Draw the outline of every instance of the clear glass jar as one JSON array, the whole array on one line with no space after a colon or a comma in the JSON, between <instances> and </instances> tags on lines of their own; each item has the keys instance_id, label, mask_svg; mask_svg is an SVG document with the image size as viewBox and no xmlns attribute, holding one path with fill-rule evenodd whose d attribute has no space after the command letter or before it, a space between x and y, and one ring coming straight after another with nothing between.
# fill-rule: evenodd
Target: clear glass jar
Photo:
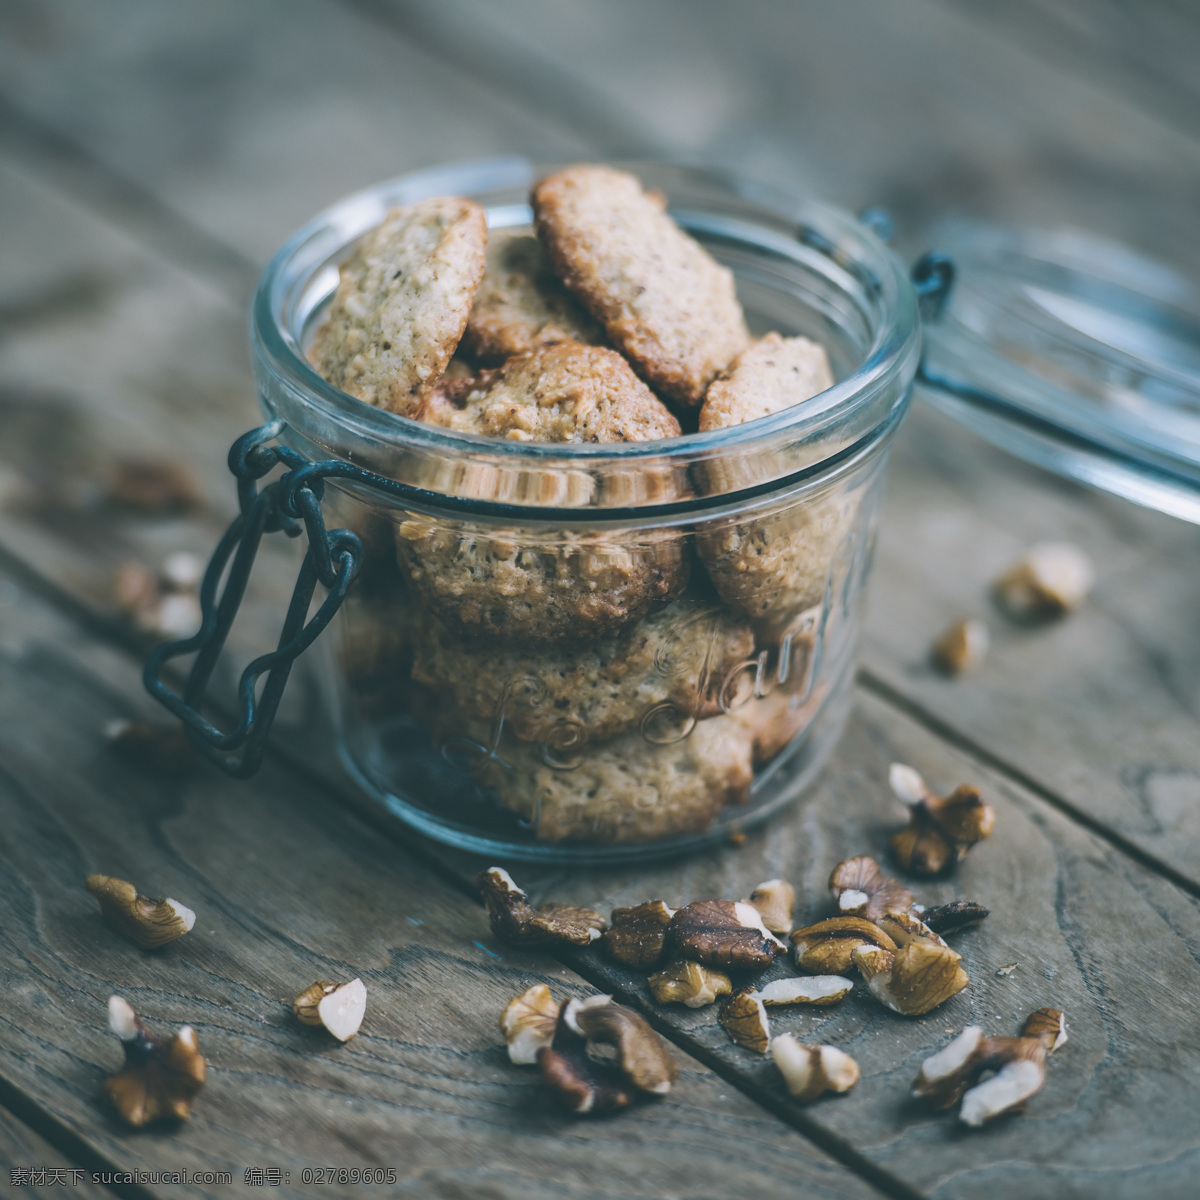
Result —
<instances>
[{"instance_id":1,"label":"clear glass jar","mask_svg":"<svg viewBox=\"0 0 1200 1200\"><path fill-rule=\"evenodd\" d=\"M514 858L592 862L685 851L761 822L797 796L829 756L847 713L860 614L887 448L907 405L920 346L915 296L902 264L855 218L823 204L771 193L725 176L673 167L633 165L647 186L665 191L673 218L734 271L751 331L811 336L827 346L837 384L790 411L716 432L608 446L505 442L424 425L362 404L324 382L303 354L337 284L337 262L390 208L433 195L469 195L487 208L490 228L528 226L530 184L551 169L508 158L409 175L350 197L321 216L285 245L263 276L253 307L255 364L263 408L287 424L281 440L306 457L347 461L397 482L388 493L330 479L324 496L326 522L360 534L366 561L338 617L328 663L342 758L358 784L404 822L446 843Z\"/></svg>"}]
</instances>

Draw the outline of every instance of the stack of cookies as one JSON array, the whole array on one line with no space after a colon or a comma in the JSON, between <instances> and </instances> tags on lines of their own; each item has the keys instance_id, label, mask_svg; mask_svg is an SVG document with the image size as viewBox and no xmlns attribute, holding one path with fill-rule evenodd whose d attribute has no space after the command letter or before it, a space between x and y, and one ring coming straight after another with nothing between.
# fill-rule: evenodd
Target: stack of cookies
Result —
<instances>
[{"instance_id":1,"label":"stack of cookies","mask_svg":"<svg viewBox=\"0 0 1200 1200\"><path fill-rule=\"evenodd\" d=\"M419 715L543 840L639 841L704 830L725 804L745 799L755 768L777 752L811 716L812 701L802 705L807 646L798 631L823 602L836 552L854 521L853 501L828 497L779 512L710 522L700 527L554 528L552 511L521 528L377 509L367 542L368 564L355 619L375 630L353 656L388 678L390 702ZM465 198L435 198L396 210L363 238L341 268L339 286L309 356L328 382L366 403L451 431L519 442L595 444L668 439L737 425L799 404L834 384L824 347L803 337L750 337L731 273L669 217L664 197L621 170L587 164L542 179L532 190L534 229L488 231L484 210ZM686 499L687 483L649 481L645 491ZM464 460L478 444L464 439Z\"/></svg>"}]
</instances>

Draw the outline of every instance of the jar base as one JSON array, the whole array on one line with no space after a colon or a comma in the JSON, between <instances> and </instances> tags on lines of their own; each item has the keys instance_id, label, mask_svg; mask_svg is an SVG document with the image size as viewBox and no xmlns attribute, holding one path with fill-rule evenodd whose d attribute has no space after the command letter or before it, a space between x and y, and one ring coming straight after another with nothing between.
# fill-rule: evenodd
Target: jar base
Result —
<instances>
[{"instance_id":1,"label":"jar base","mask_svg":"<svg viewBox=\"0 0 1200 1200\"><path fill-rule=\"evenodd\" d=\"M448 846L509 861L600 865L655 860L691 854L751 831L793 803L814 782L840 737L849 713L853 672L838 672L839 686L828 694L808 725L755 777L745 804L725 806L704 832L635 843L538 842L514 816L491 807L487 814L498 828L494 834L485 833L479 811L462 811L463 821L450 820L410 798L399 795L385 779L384 762L392 779L402 773L419 781L428 775L429 793L445 797L448 768L432 752L428 735L414 722L397 722L394 727L377 728L371 746L352 747L344 736L338 739L342 763L361 790L406 827ZM463 772L456 772L462 810L476 810L483 806ZM504 822L513 827L510 833L501 828Z\"/></svg>"}]
</instances>

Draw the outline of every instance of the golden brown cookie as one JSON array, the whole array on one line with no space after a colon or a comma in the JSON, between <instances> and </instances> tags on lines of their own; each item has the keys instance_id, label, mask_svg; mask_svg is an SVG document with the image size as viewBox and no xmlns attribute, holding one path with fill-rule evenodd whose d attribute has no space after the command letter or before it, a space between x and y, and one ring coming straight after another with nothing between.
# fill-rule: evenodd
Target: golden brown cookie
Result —
<instances>
[{"instance_id":1,"label":"golden brown cookie","mask_svg":"<svg viewBox=\"0 0 1200 1200\"><path fill-rule=\"evenodd\" d=\"M562 342L601 344L605 340L602 329L554 275L540 242L532 233L498 230L489 235L486 269L475 298L464 337L464 347L484 366L498 366L511 356Z\"/></svg>"},{"instance_id":2,"label":"golden brown cookie","mask_svg":"<svg viewBox=\"0 0 1200 1200\"><path fill-rule=\"evenodd\" d=\"M769 333L740 354L723 374L710 385L698 419L701 432L733 426L778 412L807 400L832 386L834 381L824 346L803 337L783 338L777 333Z\"/></svg>"},{"instance_id":3,"label":"golden brown cookie","mask_svg":"<svg viewBox=\"0 0 1200 1200\"><path fill-rule=\"evenodd\" d=\"M722 600L751 619L758 630L772 635L790 625L799 614L821 603L845 538L852 528L860 499L857 493L838 493L799 500L788 507L761 517L734 516L714 523L697 532L696 546L709 576Z\"/></svg>"},{"instance_id":4,"label":"golden brown cookie","mask_svg":"<svg viewBox=\"0 0 1200 1200\"><path fill-rule=\"evenodd\" d=\"M678 421L614 350L575 343L561 343L509 359L501 368L483 372L468 391L457 385L434 392L419 419L454 430L517 441L568 443L612 443L673 437L681 434Z\"/></svg>"},{"instance_id":5,"label":"golden brown cookie","mask_svg":"<svg viewBox=\"0 0 1200 1200\"><path fill-rule=\"evenodd\" d=\"M750 740L733 717L720 716L697 723L688 736L671 744L653 744L635 732L599 745L584 747L566 769L547 765L537 746L519 744L499 750L508 766L497 766L486 780L494 785L502 803L531 824L538 839L549 841L578 840L606 843L637 842L675 835L699 833L708 828L724 805L744 802L753 777Z\"/></svg>"},{"instance_id":6,"label":"golden brown cookie","mask_svg":"<svg viewBox=\"0 0 1200 1200\"><path fill-rule=\"evenodd\" d=\"M732 272L719 264L666 214L662 196L645 192L635 176L606 166L584 165L568 168L540 181L532 191L535 225L556 272L603 326L611 343L622 351L642 377L665 396L686 407L700 406L710 382L749 342Z\"/></svg>"},{"instance_id":7,"label":"golden brown cookie","mask_svg":"<svg viewBox=\"0 0 1200 1200\"><path fill-rule=\"evenodd\" d=\"M390 212L380 225L367 233L341 267L339 283L326 321L317 332L309 357L316 370L330 383L366 403L409 417L418 413L425 395L441 378L461 338L484 267L487 234L484 210L469 200L445 197L425 200Z\"/></svg>"},{"instance_id":8,"label":"golden brown cookie","mask_svg":"<svg viewBox=\"0 0 1200 1200\"><path fill-rule=\"evenodd\" d=\"M459 632L539 645L612 636L685 588L691 571L685 541L674 530L627 531L619 536L558 530L536 535L525 531L487 530L414 515L397 526L397 556L419 597Z\"/></svg>"},{"instance_id":9,"label":"golden brown cookie","mask_svg":"<svg viewBox=\"0 0 1200 1200\"><path fill-rule=\"evenodd\" d=\"M613 639L539 650L456 638L432 612L414 613L416 655L411 677L449 699L465 717L499 725L519 739L559 747L602 741L641 728L653 739L673 736L690 722L717 714L720 690L727 674L750 655L755 647L750 627L724 610L710 594L685 597L646 617Z\"/></svg>"}]
</instances>

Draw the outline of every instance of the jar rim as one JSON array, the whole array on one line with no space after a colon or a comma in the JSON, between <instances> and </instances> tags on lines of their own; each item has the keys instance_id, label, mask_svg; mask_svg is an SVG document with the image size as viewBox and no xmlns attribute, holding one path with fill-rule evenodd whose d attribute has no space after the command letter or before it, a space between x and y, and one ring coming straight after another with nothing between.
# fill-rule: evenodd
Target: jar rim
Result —
<instances>
[{"instance_id":1,"label":"jar rim","mask_svg":"<svg viewBox=\"0 0 1200 1200\"><path fill-rule=\"evenodd\" d=\"M754 228L757 241L776 254L813 260L814 253L823 256L831 269L868 276L879 303L870 345L862 361L832 387L800 405L739 425L664 439L616 443L548 443L511 441L429 425L364 403L325 381L305 358L296 323L305 289L392 207L436 195L464 195L528 185L558 167L512 156L454 163L398 176L350 194L321 212L286 241L262 272L251 306L251 338L265 408L335 457L349 458L343 439L443 457L493 460L499 467L526 464L541 470L640 466L743 457L787 443L806 441L844 421L899 378L898 404L907 398L919 353L920 329L916 297L905 267L875 233L850 213L824 202L743 179L727 171L673 163L614 163L639 175L661 175L729 197L738 211L711 218L708 231L735 236ZM675 208L668 189L669 211L688 229L706 215ZM882 431L895 424L890 408L874 423ZM280 396L286 396L286 412L279 411Z\"/></svg>"}]
</instances>

